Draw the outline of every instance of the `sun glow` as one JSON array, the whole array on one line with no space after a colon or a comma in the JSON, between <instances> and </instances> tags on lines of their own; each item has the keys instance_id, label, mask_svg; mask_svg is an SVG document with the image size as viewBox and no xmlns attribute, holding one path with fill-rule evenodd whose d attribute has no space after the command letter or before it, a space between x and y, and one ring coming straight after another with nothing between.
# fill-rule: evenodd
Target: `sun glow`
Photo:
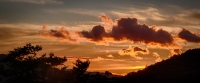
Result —
<instances>
[{"instance_id":1,"label":"sun glow","mask_svg":"<svg viewBox=\"0 0 200 83\"><path fill-rule=\"evenodd\" d=\"M147 66L131 66L133 67L129 67L126 69L143 69Z\"/></svg>"}]
</instances>

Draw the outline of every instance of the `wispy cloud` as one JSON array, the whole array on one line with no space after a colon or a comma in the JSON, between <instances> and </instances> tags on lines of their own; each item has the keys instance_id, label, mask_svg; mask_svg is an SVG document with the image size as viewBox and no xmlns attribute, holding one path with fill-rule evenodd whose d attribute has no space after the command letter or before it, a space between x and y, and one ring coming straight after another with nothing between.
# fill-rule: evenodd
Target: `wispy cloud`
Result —
<instances>
[{"instance_id":1,"label":"wispy cloud","mask_svg":"<svg viewBox=\"0 0 200 83\"><path fill-rule=\"evenodd\" d=\"M69 13L78 14L82 15L93 16L97 17L101 15L107 15L103 12L95 10L91 10L79 9L45 9L44 12L57 14L62 13Z\"/></svg>"},{"instance_id":2,"label":"wispy cloud","mask_svg":"<svg viewBox=\"0 0 200 83\"><path fill-rule=\"evenodd\" d=\"M158 62L162 61L161 57L160 56L157 52L153 52L153 56L157 57L156 58L156 60L154 61Z\"/></svg>"},{"instance_id":3,"label":"wispy cloud","mask_svg":"<svg viewBox=\"0 0 200 83\"><path fill-rule=\"evenodd\" d=\"M0 27L10 28L23 29L29 29L36 30L40 30L43 25L37 24L21 23L16 23L12 24L6 23L8 24L0 24ZM54 26L53 28L55 28Z\"/></svg>"},{"instance_id":4,"label":"wispy cloud","mask_svg":"<svg viewBox=\"0 0 200 83\"><path fill-rule=\"evenodd\" d=\"M118 17L129 17L138 18L141 22L141 20L144 21L148 19L149 18L156 20L162 21L160 20L165 20L165 16L162 14L161 13L159 9L152 7L148 7L144 9L138 8L129 8L127 11L127 8L122 11L110 11L111 14Z\"/></svg>"},{"instance_id":5,"label":"wispy cloud","mask_svg":"<svg viewBox=\"0 0 200 83\"><path fill-rule=\"evenodd\" d=\"M0 40L6 40L14 38L24 37L29 36L37 36L38 34L38 29L36 29L42 26L31 24L0 24Z\"/></svg>"},{"instance_id":6,"label":"wispy cloud","mask_svg":"<svg viewBox=\"0 0 200 83\"><path fill-rule=\"evenodd\" d=\"M178 6L167 4L169 5L163 5L163 7L159 7L150 5L146 7L137 6L130 8L125 8L121 7L120 9L122 10L113 10L109 12L112 16L121 17L128 17L135 18L139 19L139 22L142 22L149 25L154 25L156 24L158 26L166 26L170 27L177 26L182 27L195 25L199 25L200 21L199 19L200 14L200 10L198 9L194 9L188 10Z\"/></svg>"},{"instance_id":7,"label":"wispy cloud","mask_svg":"<svg viewBox=\"0 0 200 83\"><path fill-rule=\"evenodd\" d=\"M9 0L7 1L14 2L22 2L36 4L63 4L63 2L58 0Z\"/></svg>"},{"instance_id":8,"label":"wispy cloud","mask_svg":"<svg viewBox=\"0 0 200 83\"><path fill-rule=\"evenodd\" d=\"M73 39L70 34L70 32L63 27L57 30L54 30L46 31L46 26L43 26L43 27L39 34L42 36L46 37L50 37L55 38L66 40L70 42L76 42L76 39Z\"/></svg>"},{"instance_id":9,"label":"wispy cloud","mask_svg":"<svg viewBox=\"0 0 200 83\"><path fill-rule=\"evenodd\" d=\"M122 62L126 60L118 59L111 58L113 59L109 58L104 58L100 56L98 56L94 58L88 57L66 57L69 59L67 60L74 61L78 59L84 60L95 61L111 61Z\"/></svg>"}]
</instances>

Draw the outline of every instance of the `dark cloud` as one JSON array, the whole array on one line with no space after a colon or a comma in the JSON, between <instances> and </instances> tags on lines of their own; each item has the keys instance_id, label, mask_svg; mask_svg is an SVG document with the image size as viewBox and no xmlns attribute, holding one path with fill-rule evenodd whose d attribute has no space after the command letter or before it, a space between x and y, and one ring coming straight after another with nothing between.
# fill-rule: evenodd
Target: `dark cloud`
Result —
<instances>
[{"instance_id":1,"label":"dark cloud","mask_svg":"<svg viewBox=\"0 0 200 83\"><path fill-rule=\"evenodd\" d=\"M162 30L164 29L155 30L155 27L148 27L147 25L143 24L139 24L136 18L121 18L117 20L117 25L115 26L113 26L112 30L109 32L105 32L105 30L103 26L97 26L93 27L92 31L83 31L79 33L83 35L83 36L89 39L96 41L103 40L103 37L107 37L112 38L117 41L126 40L128 40L138 42L142 42L147 44L150 43L158 43L164 45L168 45L173 44L174 40L170 33L167 33L169 32Z\"/></svg>"},{"instance_id":2,"label":"dark cloud","mask_svg":"<svg viewBox=\"0 0 200 83\"><path fill-rule=\"evenodd\" d=\"M148 55L149 50L140 48L141 47L134 46L136 47L129 46L129 48L127 49L121 49L126 53L127 53L131 51L137 52L141 52L142 54L146 54L147 53Z\"/></svg>"},{"instance_id":3,"label":"dark cloud","mask_svg":"<svg viewBox=\"0 0 200 83\"><path fill-rule=\"evenodd\" d=\"M103 36L105 36L105 32L106 34L104 27L100 25L96 26L95 25L91 31L83 31L79 33L81 34L85 37L93 40L93 41L97 41L102 40Z\"/></svg>"},{"instance_id":4,"label":"dark cloud","mask_svg":"<svg viewBox=\"0 0 200 83\"><path fill-rule=\"evenodd\" d=\"M178 33L178 36L183 39L189 42L200 42L200 35L195 33L193 33L186 29L183 29L182 31Z\"/></svg>"},{"instance_id":5,"label":"dark cloud","mask_svg":"<svg viewBox=\"0 0 200 83\"><path fill-rule=\"evenodd\" d=\"M145 53L145 52L149 52L148 51L147 49L143 49L138 47L134 47L134 51L141 51Z\"/></svg>"},{"instance_id":6,"label":"dark cloud","mask_svg":"<svg viewBox=\"0 0 200 83\"><path fill-rule=\"evenodd\" d=\"M198 20L200 20L200 12L194 12L192 13L187 17L192 18Z\"/></svg>"},{"instance_id":7,"label":"dark cloud","mask_svg":"<svg viewBox=\"0 0 200 83\"><path fill-rule=\"evenodd\" d=\"M148 27L147 25L143 24L142 25L138 23L136 18L122 18L118 20L117 25L118 23L117 27L113 27L118 29L115 30L119 30L116 32L119 32L117 35L122 35L120 36L123 37L124 37L130 40L142 42L148 43L153 42L158 43L165 44L169 43L167 44L173 43L173 37L167 32L161 29L160 29L157 31L153 28ZM116 34L117 33L113 31L114 33L111 35L116 35ZM123 38L119 38L121 39Z\"/></svg>"},{"instance_id":8,"label":"dark cloud","mask_svg":"<svg viewBox=\"0 0 200 83\"><path fill-rule=\"evenodd\" d=\"M139 24L137 19L135 18L122 18L115 20L115 23L109 18L105 16L103 16L103 20L107 20L102 22L107 22L110 24L116 24L111 27L112 28L107 28L107 26L105 31L105 27L100 25L95 26L89 31L75 31L75 32L73 35L72 31L65 30L62 26L62 28L57 30L52 30L46 31L46 26L43 27L42 29L43 29L40 33L40 35L47 37L57 38L63 40L61 39L67 40L71 42L80 42L79 39L80 38L85 38L98 44L99 43L118 42L125 41L129 40L129 41L142 43L152 45L156 45L164 47L178 46L175 42L175 41L172 35L168 32L162 29L156 29L156 26L149 27L148 25L144 24ZM190 42L200 42L200 36L197 34L192 33L189 31L185 29L184 29L177 35L181 38L186 40ZM134 48L135 50L139 50L144 52L146 51L139 48ZM78 37L74 37L75 34Z\"/></svg>"}]
</instances>

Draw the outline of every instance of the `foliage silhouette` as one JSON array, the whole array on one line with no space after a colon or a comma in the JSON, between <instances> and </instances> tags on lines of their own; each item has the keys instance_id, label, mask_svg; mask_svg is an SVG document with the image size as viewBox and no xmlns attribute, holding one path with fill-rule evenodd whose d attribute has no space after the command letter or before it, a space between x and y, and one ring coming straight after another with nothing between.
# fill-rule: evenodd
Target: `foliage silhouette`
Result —
<instances>
[{"instance_id":1,"label":"foliage silhouette","mask_svg":"<svg viewBox=\"0 0 200 83\"><path fill-rule=\"evenodd\" d=\"M125 76L114 76L111 72L107 71L103 72L88 72L87 70L90 64L90 60L82 61L78 59L73 63L74 65L72 69L67 69L67 68L64 64L64 62L68 61L66 57L58 57L53 54L54 53L44 54L38 57L37 52L42 50L42 47L38 45L34 46L33 46L29 43L22 47L14 48L14 50L5 55L1 54L3 57L0 58L0 83L123 83L121 82L130 83L175 83L186 82L193 83L200 82L200 48L195 49L191 49L181 54L175 55L170 58L146 67L145 69L137 71L138 72L131 72L129 73ZM57 68L58 64L64 66L61 68Z\"/></svg>"},{"instance_id":2,"label":"foliage silhouette","mask_svg":"<svg viewBox=\"0 0 200 83\"><path fill-rule=\"evenodd\" d=\"M78 75L82 75L87 69L88 68L90 63L89 60L88 60L84 62L79 59L78 58L74 64L75 66L73 68L74 71L78 73Z\"/></svg>"},{"instance_id":3,"label":"foliage silhouette","mask_svg":"<svg viewBox=\"0 0 200 83\"><path fill-rule=\"evenodd\" d=\"M44 79L48 79L56 77L53 75L57 73L54 73L55 70L56 72L56 66L61 65L67 60L65 57L61 58L56 56L55 57L53 53L48 54L50 55L48 57L45 53L41 56L36 56L38 51L42 51L42 47L38 45L34 46L33 46L29 43L22 47L14 48L14 50L9 52L7 55L7 56L0 60L1 64L3 64L3 66L1 66L1 70L3 70L0 72L4 77L8 78L6 80L7 83L12 83L16 82L25 83L46 82Z\"/></svg>"}]
</instances>

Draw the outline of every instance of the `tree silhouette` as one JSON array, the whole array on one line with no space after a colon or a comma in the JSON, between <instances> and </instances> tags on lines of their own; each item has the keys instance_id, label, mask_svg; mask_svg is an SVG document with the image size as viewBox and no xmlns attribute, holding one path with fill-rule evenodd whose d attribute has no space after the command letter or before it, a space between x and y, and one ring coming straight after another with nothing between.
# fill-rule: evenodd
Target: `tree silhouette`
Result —
<instances>
[{"instance_id":1,"label":"tree silhouette","mask_svg":"<svg viewBox=\"0 0 200 83\"><path fill-rule=\"evenodd\" d=\"M14 50L9 52L7 55L7 56L0 60L1 65L1 69L0 73L6 78L6 83L12 83L16 82L21 83L30 83L41 82L43 83L47 81L46 79L48 79L56 77L56 73L58 72L54 72L57 70L56 66L61 65L66 61L68 60L64 57L63 58L55 56L54 55L53 53L50 53L48 57L45 53L41 56L36 56L38 51L42 51L42 47L38 45L34 46L33 46L29 43L22 47L14 48ZM53 82L57 80L50 80Z\"/></svg>"},{"instance_id":2,"label":"tree silhouette","mask_svg":"<svg viewBox=\"0 0 200 83\"><path fill-rule=\"evenodd\" d=\"M74 73L75 72L77 78L76 82L77 80L77 83L80 83L85 80L85 77L83 77L84 72L85 73L89 66L90 62L89 60L83 61L82 61L79 59L77 59L75 63L72 64L74 64L73 69Z\"/></svg>"},{"instance_id":3,"label":"tree silhouette","mask_svg":"<svg viewBox=\"0 0 200 83\"><path fill-rule=\"evenodd\" d=\"M80 75L84 73L87 69L88 68L90 63L89 60L85 61L82 61L79 59L78 58L74 64L73 70L79 74Z\"/></svg>"},{"instance_id":4,"label":"tree silhouette","mask_svg":"<svg viewBox=\"0 0 200 83\"><path fill-rule=\"evenodd\" d=\"M1 54L0 63L0 83L119 83L123 82L128 83L175 83L186 82L191 83L200 82L200 77L199 79L200 73L200 48L195 49L191 49L181 54L175 55L170 58L146 67L145 69L137 71L138 72L131 72L129 73L125 76L117 77L113 77L112 73L108 71L103 72L105 73L95 72L88 72L87 70L90 64L90 60L83 61L79 59L76 60L72 69L65 69L67 68L63 63L67 61L68 60L64 57L58 57L53 54L54 53L44 54L38 57L37 52L42 50L42 47L38 45L34 46L33 46L29 43L22 47L14 48L14 50L5 55ZM57 68L58 65L63 65L63 67L61 68Z\"/></svg>"}]
</instances>

